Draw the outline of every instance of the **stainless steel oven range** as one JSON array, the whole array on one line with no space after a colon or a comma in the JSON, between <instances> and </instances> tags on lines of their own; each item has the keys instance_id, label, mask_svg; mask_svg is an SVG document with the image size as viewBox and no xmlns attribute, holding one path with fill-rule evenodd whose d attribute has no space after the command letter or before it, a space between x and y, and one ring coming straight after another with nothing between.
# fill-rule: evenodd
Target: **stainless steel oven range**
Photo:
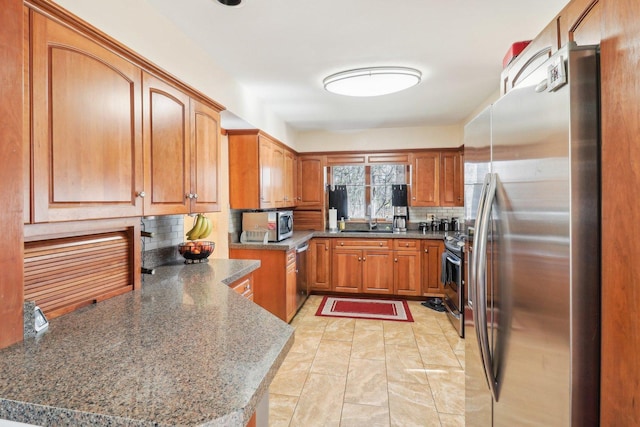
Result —
<instances>
[{"instance_id":1,"label":"stainless steel oven range","mask_svg":"<svg viewBox=\"0 0 640 427\"><path fill-rule=\"evenodd\" d=\"M460 337L464 337L464 239L459 235L454 236L447 236L444 242L445 250L442 256L442 279L444 286L444 298L443 303L450 321L458 333Z\"/></svg>"}]
</instances>

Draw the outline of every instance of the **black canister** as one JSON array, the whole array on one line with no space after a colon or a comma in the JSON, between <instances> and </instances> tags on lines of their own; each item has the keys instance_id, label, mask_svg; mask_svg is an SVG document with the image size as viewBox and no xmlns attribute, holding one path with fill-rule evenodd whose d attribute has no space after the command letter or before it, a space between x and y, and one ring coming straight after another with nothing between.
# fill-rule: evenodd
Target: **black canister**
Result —
<instances>
[{"instance_id":1,"label":"black canister","mask_svg":"<svg viewBox=\"0 0 640 427\"><path fill-rule=\"evenodd\" d=\"M428 229L429 228L427 223L425 222L420 222L419 225L419 229L421 233L426 233L426 232Z\"/></svg>"},{"instance_id":2,"label":"black canister","mask_svg":"<svg viewBox=\"0 0 640 427\"><path fill-rule=\"evenodd\" d=\"M458 224L457 218L453 217L452 216L450 223L450 230L453 231L459 231Z\"/></svg>"},{"instance_id":3,"label":"black canister","mask_svg":"<svg viewBox=\"0 0 640 427\"><path fill-rule=\"evenodd\" d=\"M448 219L444 218L445 219L441 219L440 226L440 231L448 231L449 229L449 224L450 226Z\"/></svg>"}]
</instances>

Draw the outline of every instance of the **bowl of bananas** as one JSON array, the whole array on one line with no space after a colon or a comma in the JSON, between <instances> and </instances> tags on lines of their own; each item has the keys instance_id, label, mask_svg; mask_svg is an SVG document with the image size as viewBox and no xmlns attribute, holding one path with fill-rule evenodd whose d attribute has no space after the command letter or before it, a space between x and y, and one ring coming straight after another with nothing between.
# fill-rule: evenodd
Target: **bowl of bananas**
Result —
<instances>
[{"instance_id":1,"label":"bowl of bananas","mask_svg":"<svg viewBox=\"0 0 640 427\"><path fill-rule=\"evenodd\" d=\"M206 262L206 260L213 252L215 248L215 242L203 240L198 240L207 238L212 230L212 224L209 218L201 214L199 214L195 217L193 227L186 233L187 241L178 246L178 251L185 259L185 263L193 263Z\"/></svg>"}]
</instances>

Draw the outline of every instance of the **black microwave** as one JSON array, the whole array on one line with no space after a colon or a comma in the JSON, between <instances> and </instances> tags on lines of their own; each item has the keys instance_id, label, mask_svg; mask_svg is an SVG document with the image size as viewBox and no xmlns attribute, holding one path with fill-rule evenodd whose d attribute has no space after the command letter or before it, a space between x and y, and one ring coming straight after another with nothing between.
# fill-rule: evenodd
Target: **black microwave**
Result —
<instances>
[{"instance_id":1,"label":"black microwave","mask_svg":"<svg viewBox=\"0 0 640 427\"><path fill-rule=\"evenodd\" d=\"M268 233L268 241L273 242L277 242L283 240L292 236L293 232L293 211L289 210L285 211L246 212L242 213L242 231L260 231Z\"/></svg>"}]
</instances>

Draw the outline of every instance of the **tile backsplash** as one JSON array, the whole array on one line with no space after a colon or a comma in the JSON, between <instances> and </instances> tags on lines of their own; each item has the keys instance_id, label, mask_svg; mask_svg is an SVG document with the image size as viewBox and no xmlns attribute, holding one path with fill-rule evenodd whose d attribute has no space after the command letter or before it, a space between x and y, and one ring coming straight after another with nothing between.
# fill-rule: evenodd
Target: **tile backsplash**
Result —
<instances>
[{"instance_id":1,"label":"tile backsplash","mask_svg":"<svg viewBox=\"0 0 640 427\"><path fill-rule=\"evenodd\" d=\"M173 261L180 258L177 250L177 246L184 241L184 225L185 217L182 215L168 215L166 216L159 216L141 219L141 231L151 232L155 236L148 238L142 237L142 263L143 267L150 268Z\"/></svg>"},{"instance_id":2,"label":"tile backsplash","mask_svg":"<svg viewBox=\"0 0 640 427\"><path fill-rule=\"evenodd\" d=\"M434 215L438 219L446 218L449 219L453 217L460 219L464 219L464 207L409 207L409 222L426 222L430 215Z\"/></svg>"}]
</instances>

